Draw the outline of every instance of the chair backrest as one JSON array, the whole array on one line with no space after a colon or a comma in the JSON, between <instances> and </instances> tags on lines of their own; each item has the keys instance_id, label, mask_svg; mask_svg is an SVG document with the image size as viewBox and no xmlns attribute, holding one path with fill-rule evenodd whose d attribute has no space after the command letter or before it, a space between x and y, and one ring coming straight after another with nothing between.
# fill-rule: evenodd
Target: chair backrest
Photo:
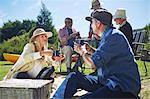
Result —
<instances>
[{"instance_id":1,"label":"chair backrest","mask_svg":"<svg viewBox=\"0 0 150 99\"><path fill-rule=\"evenodd\" d=\"M134 42L138 42L142 43L144 40L144 34L145 30L143 29L135 29L137 30L133 30L133 38Z\"/></svg>"},{"instance_id":2,"label":"chair backrest","mask_svg":"<svg viewBox=\"0 0 150 99\"><path fill-rule=\"evenodd\" d=\"M143 50L143 46L142 43L144 42L145 34L144 32L146 31L143 29L137 29L133 31L133 50L135 55L137 55L141 50L142 48Z\"/></svg>"}]
</instances>

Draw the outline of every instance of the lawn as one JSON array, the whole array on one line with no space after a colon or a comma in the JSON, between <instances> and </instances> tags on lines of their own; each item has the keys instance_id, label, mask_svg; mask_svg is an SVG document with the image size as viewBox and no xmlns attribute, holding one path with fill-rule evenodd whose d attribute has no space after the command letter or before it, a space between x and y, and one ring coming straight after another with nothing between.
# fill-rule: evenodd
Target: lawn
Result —
<instances>
[{"instance_id":1,"label":"lawn","mask_svg":"<svg viewBox=\"0 0 150 99\"><path fill-rule=\"evenodd\" d=\"M150 93L149 95L150 91L149 89L150 83L149 85L150 77L150 62L148 62L146 63L148 71L148 76L145 76L145 70L144 65L142 61L137 61L139 70L140 72L142 83L142 87L141 91L139 95L140 95L141 99L150 99ZM5 61L0 61L0 80L2 80L5 75L13 65L12 63ZM89 69L85 69L84 73L87 74L91 73L92 71ZM66 71L66 67L65 64L62 64L62 70L63 72ZM59 68L56 68L56 72L59 72Z\"/></svg>"},{"instance_id":2,"label":"lawn","mask_svg":"<svg viewBox=\"0 0 150 99\"><path fill-rule=\"evenodd\" d=\"M13 65L11 62L4 61L0 61L0 80L4 79L3 78L9 70ZM148 71L148 76L145 77L145 70L144 65L142 61L137 61L139 70L140 71L141 79L141 80L145 79L150 78L150 62L146 62L147 67ZM87 74L91 73L92 71L89 69L85 69L84 73ZM65 64L62 64L62 71L64 72L66 69ZM56 69L56 72L59 72L58 66Z\"/></svg>"},{"instance_id":3,"label":"lawn","mask_svg":"<svg viewBox=\"0 0 150 99\"><path fill-rule=\"evenodd\" d=\"M146 62L146 66L148 71L148 75L146 77L145 74L145 70L143 61L137 61L138 67L140 72L141 80L143 80L149 78L150 78L150 62Z\"/></svg>"},{"instance_id":4,"label":"lawn","mask_svg":"<svg viewBox=\"0 0 150 99\"><path fill-rule=\"evenodd\" d=\"M9 70L13 65L13 63L6 61L0 61L0 80L4 79L3 78ZM60 74L64 74L62 75L67 74L65 73L66 69L66 68L65 64L64 62L61 66L63 67L61 69L62 73ZM85 69L84 73L87 74L91 73L93 71L89 69ZM55 70L58 74L60 72L60 68L58 67L56 67ZM72 63L72 67L74 64L75 63ZM81 68L78 69L81 71Z\"/></svg>"},{"instance_id":5,"label":"lawn","mask_svg":"<svg viewBox=\"0 0 150 99\"><path fill-rule=\"evenodd\" d=\"M0 80L2 80L5 75L13 65L11 62L5 61L0 61Z\"/></svg>"}]
</instances>

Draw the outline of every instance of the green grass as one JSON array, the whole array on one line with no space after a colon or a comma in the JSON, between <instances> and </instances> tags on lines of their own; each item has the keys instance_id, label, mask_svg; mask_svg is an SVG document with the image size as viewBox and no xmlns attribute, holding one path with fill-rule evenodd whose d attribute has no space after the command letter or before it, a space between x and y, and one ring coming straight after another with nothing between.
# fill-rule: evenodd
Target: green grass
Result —
<instances>
[{"instance_id":1,"label":"green grass","mask_svg":"<svg viewBox=\"0 0 150 99\"><path fill-rule=\"evenodd\" d=\"M147 82L148 83L150 82L148 81L150 78L150 62L146 62L147 67L148 71L148 76L145 77L145 70L144 65L142 61L137 61L139 70L140 71L141 79L142 80ZM12 63L5 61L0 61L0 80L4 79L3 78L9 70L13 65ZM144 89L144 90L141 91L141 97L147 97L142 99L149 99L147 98L149 94L149 91L148 91ZM92 72L90 69L87 69L83 72L86 74L88 74ZM66 67L64 63L62 65L62 70L63 72L66 71ZM56 72L59 72L59 70L60 69L56 68ZM143 79L147 79L148 80L143 80Z\"/></svg>"},{"instance_id":2,"label":"green grass","mask_svg":"<svg viewBox=\"0 0 150 99\"><path fill-rule=\"evenodd\" d=\"M13 65L12 63L5 61L0 61L0 80L4 79L3 78L9 70ZM148 71L148 76L145 77L145 70L144 66L143 61L137 61L139 70L140 71L141 79L143 79L150 78L150 62L146 62L147 67ZM66 71L66 67L64 63L62 65L62 72L65 72ZM91 73L92 71L89 69L85 69L84 73L87 74ZM56 72L60 72L59 71L58 67L54 69L56 69ZM73 62L72 66L74 64Z\"/></svg>"},{"instance_id":3,"label":"green grass","mask_svg":"<svg viewBox=\"0 0 150 99\"><path fill-rule=\"evenodd\" d=\"M85 66L86 69L85 69L83 73L85 74L89 74L93 72L92 70L88 69L88 67L83 64L83 68ZM64 62L61 66L61 70L62 72L66 72L66 64ZM58 66L56 69L56 72L60 72L60 68ZM73 61L72 66L73 67L75 63ZM79 66L79 70L81 73L81 68Z\"/></svg>"},{"instance_id":4,"label":"green grass","mask_svg":"<svg viewBox=\"0 0 150 99\"><path fill-rule=\"evenodd\" d=\"M9 70L13 65L11 62L4 61L0 61L0 80L4 79L3 78Z\"/></svg>"},{"instance_id":5,"label":"green grass","mask_svg":"<svg viewBox=\"0 0 150 99\"><path fill-rule=\"evenodd\" d=\"M146 77L145 74L144 62L142 61L137 61L140 74L141 78L141 80L145 79L150 78L150 62L146 62L147 71L149 72L147 72L148 74Z\"/></svg>"}]
</instances>

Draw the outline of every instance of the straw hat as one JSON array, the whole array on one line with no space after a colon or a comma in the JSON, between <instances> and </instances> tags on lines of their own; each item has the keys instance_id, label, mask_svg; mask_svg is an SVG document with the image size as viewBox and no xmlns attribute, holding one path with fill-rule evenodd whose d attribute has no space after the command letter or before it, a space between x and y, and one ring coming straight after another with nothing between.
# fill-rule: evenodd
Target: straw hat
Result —
<instances>
[{"instance_id":1,"label":"straw hat","mask_svg":"<svg viewBox=\"0 0 150 99\"><path fill-rule=\"evenodd\" d=\"M92 0L92 5L91 9L97 9L101 8L101 4L100 4L99 0Z\"/></svg>"},{"instance_id":2,"label":"straw hat","mask_svg":"<svg viewBox=\"0 0 150 99\"><path fill-rule=\"evenodd\" d=\"M120 18L124 19L128 18L126 16L126 11L127 10L123 9L120 8L116 10L114 17L114 19Z\"/></svg>"},{"instance_id":3,"label":"straw hat","mask_svg":"<svg viewBox=\"0 0 150 99\"><path fill-rule=\"evenodd\" d=\"M46 34L48 38L51 37L52 37L52 32L45 32L45 30L41 28L37 28L33 33L32 37L30 38L30 42L32 42L35 37L39 35Z\"/></svg>"}]
</instances>

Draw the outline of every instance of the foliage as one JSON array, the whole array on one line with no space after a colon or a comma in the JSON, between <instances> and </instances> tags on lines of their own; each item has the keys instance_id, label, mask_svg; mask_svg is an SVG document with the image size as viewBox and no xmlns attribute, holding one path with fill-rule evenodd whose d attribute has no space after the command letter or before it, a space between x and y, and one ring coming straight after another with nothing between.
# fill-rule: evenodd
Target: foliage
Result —
<instances>
[{"instance_id":1,"label":"foliage","mask_svg":"<svg viewBox=\"0 0 150 99\"><path fill-rule=\"evenodd\" d=\"M150 23L143 28L146 30L145 33L145 39L146 43L145 47L146 49L150 49Z\"/></svg>"},{"instance_id":2,"label":"foliage","mask_svg":"<svg viewBox=\"0 0 150 99\"><path fill-rule=\"evenodd\" d=\"M21 22L17 20L15 22L11 22L10 19L6 24L5 22L2 28L1 29L2 37L5 41L6 40L14 36L16 36L16 35L20 29L21 23Z\"/></svg>"},{"instance_id":3,"label":"foliage","mask_svg":"<svg viewBox=\"0 0 150 99\"><path fill-rule=\"evenodd\" d=\"M0 42L4 41L2 39L2 34L0 30Z\"/></svg>"},{"instance_id":4,"label":"foliage","mask_svg":"<svg viewBox=\"0 0 150 99\"><path fill-rule=\"evenodd\" d=\"M52 47L54 49L58 49L59 45L58 47L58 35L56 29L54 29L53 36L53 37L49 39L49 43L50 41L49 46ZM52 42L53 42L53 43L52 44Z\"/></svg>"},{"instance_id":5,"label":"foliage","mask_svg":"<svg viewBox=\"0 0 150 99\"><path fill-rule=\"evenodd\" d=\"M26 30L26 32L29 32L31 28L36 26L36 22L32 20L23 20L21 27L21 29Z\"/></svg>"},{"instance_id":6,"label":"foliage","mask_svg":"<svg viewBox=\"0 0 150 99\"><path fill-rule=\"evenodd\" d=\"M49 12L49 11L43 3L42 4L42 10L41 8L40 13L37 17L37 27L41 27L45 30L48 31L52 31L54 28L53 24L52 26L52 21L51 12Z\"/></svg>"},{"instance_id":7,"label":"foliage","mask_svg":"<svg viewBox=\"0 0 150 99\"><path fill-rule=\"evenodd\" d=\"M2 55L4 52L7 53L13 53L20 54L22 51L24 46L29 40L29 33L27 33L23 34L24 35L14 37L6 41L5 41L1 44L0 45L0 61L2 58L3 60Z\"/></svg>"},{"instance_id":8,"label":"foliage","mask_svg":"<svg viewBox=\"0 0 150 99\"><path fill-rule=\"evenodd\" d=\"M0 28L0 38L1 38L0 42L4 42L2 41L7 40L13 37L14 36L18 36L23 34L27 32L34 26L35 26L35 22L33 21L27 20L23 20L23 22L22 22L18 20L17 20L13 22L9 20L8 22L4 23L5 24L1 27L3 28Z\"/></svg>"},{"instance_id":9,"label":"foliage","mask_svg":"<svg viewBox=\"0 0 150 99\"><path fill-rule=\"evenodd\" d=\"M146 41L146 42L150 42L150 24L147 25L143 28L147 31L145 32L146 38L145 37Z\"/></svg>"},{"instance_id":10,"label":"foliage","mask_svg":"<svg viewBox=\"0 0 150 99\"><path fill-rule=\"evenodd\" d=\"M53 24L52 23L51 11L50 13L49 11L46 7L45 4L42 3L42 10L41 8L40 13L37 17L37 27L41 27L42 28L46 31L50 31L54 34L52 35L54 36L49 39L49 43L56 45L55 44L57 45L57 41L56 43L57 38L57 34L56 29L55 29Z\"/></svg>"}]
</instances>

